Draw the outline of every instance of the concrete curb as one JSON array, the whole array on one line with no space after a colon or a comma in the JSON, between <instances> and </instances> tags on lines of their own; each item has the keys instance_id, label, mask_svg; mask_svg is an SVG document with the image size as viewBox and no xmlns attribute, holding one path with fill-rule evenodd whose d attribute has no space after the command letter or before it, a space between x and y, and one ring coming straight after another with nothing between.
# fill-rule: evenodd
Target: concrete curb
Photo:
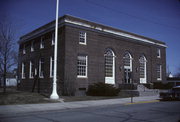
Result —
<instances>
[{"instance_id":1,"label":"concrete curb","mask_svg":"<svg viewBox=\"0 0 180 122\"><path fill-rule=\"evenodd\" d=\"M49 111L53 111L65 109L83 108L88 107L104 106L111 105L122 104L127 104L131 102L131 98L117 98L119 99L114 99L98 100L82 101L70 102L52 103L35 104L31 104L15 105L8 105L0 106L0 117L5 117L18 114L22 114L36 112L43 111L41 112ZM148 96L144 97L135 97L134 96L133 101L136 102L150 101L159 99L159 96Z\"/></svg>"}]
</instances>

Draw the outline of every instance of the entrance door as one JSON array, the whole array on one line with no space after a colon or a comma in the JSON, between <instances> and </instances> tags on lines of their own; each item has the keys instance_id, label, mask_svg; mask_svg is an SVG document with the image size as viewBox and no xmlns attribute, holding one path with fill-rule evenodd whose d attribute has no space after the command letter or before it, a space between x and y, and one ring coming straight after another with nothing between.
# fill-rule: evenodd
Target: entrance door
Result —
<instances>
[{"instance_id":1,"label":"entrance door","mask_svg":"<svg viewBox=\"0 0 180 122\"><path fill-rule=\"evenodd\" d=\"M124 79L126 84L130 84L132 81L132 57L129 52L125 52L125 54L123 58L124 62Z\"/></svg>"},{"instance_id":2,"label":"entrance door","mask_svg":"<svg viewBox=\"0 0 180 122\"><path fill-rule=\"evenodd\" d=\"M125 83L130 84L132 80L132 73L130 69L124 69L124 75Z\"/></svg>"}]
</instances>

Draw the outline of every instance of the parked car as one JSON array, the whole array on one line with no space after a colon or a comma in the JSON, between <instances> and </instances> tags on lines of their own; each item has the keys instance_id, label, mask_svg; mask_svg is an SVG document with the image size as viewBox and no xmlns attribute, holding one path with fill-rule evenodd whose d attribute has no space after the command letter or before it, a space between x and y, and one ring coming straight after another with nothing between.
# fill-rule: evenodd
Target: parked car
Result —
<instances>
[{"instance_id":1,"label":"parked car","mask_svg":"<svg viewBox=\"0 0 180 122\"><path fill-rule=\"evenodd\" d=\"M160 98L164 100L180 100L180 86L176 86L171 89L165 92L160 92Z\"/></svg>"}]
</instances>

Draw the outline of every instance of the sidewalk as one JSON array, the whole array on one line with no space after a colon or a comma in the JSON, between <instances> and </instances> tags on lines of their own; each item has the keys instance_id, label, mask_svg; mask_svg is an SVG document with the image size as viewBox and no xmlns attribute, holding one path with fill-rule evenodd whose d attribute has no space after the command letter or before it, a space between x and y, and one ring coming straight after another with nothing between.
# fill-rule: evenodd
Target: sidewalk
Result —
<instances>
[{"instance_id":1,"label":"sidewalk","mask_svg":"<svg viewBox=\"0 0 180 122\"><path fill-rule=\"evenodd\" d=\"M115 99L97 100L84 101L70 102L53 103L37 104L33 104L15 105L8 105L0 106L0 117L8 116L13 115L24 113L29 113L42 111L43 112L50 110L50 111L66 109L80 108L89 107L101 106L108 105L123 104L127 104L131 102L131 98L118 98L120 99ZM144 97L133 97L133 101L134 103L139 102L151 101L159 99L159 96L148 96Z\"/></svg>"}]
</instances>

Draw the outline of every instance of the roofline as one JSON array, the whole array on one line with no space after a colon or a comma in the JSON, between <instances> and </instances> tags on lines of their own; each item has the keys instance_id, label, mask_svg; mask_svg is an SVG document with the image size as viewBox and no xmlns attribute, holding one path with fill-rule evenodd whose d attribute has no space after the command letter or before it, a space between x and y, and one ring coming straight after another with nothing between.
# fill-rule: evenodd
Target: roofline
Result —
<instances>
[{"instance_id":1,"label":"roofline","mask_svg":"<svg viewBox=\"0 0 180 122\"><path fill-rule=\"evenodd\" d=\"M65 15L59 18L59 25L65 23L67 23L80 26L87 28L93 29L99 31L108 33L113 34L124 37L131 39L136 40L147 43L153 44L158 46L167 47L165 43L161 41L153 39L139 35L132 33L121 30L110 26L108 26L101 24L97 23L87 20L82 19L78 17L76 17L69 15ZM19 44L25 41L25 40L30 38L40 33L46 32L50 29L52 29L53 30L55 26L55 20L47 24L21 37L20 36L20 40L18 42Z\"/></svg>"}]
</instances>

